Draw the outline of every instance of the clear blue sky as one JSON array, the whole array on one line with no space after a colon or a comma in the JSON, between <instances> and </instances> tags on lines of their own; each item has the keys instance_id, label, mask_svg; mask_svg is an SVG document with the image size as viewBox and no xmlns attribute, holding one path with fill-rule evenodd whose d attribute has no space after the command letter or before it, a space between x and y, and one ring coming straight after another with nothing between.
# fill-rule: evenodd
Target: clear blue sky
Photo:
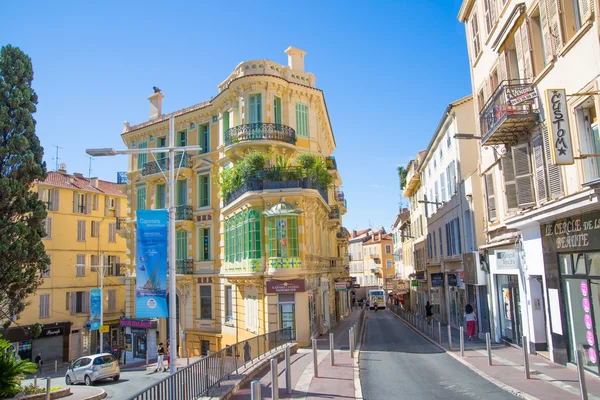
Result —
<instances>
[{"instance_id":1,"label":"clear blue sky","mask_svg":"<svg viewBox=\"0 0 600 400\"><path fill-rule=\"evenodd\" d=\"M162 112L171 112L209 99L217 94L217 85L224 80L239 62L252 59L268 59L285 64L288 58L283 52L290 44L306 51L305 68L316 75L317 86L324 91L338 147L334 154L343 179L349 209L343 224L349 229L384 226L389 229L398 210L400 195L396 166L405 164L427 145L448 103L471 92L464 26L456 20L461 0L437 0L274 2L207 1L174 2L140 1L64 1L48 2L26 1L4 3L0 43L17 45L32 58L35 76L34 87L38 94L37 132L44 147L49 170L55 169L55 145L60 146L60 161L66 163L68 171L88 174L89 160L83 150L95 147L124 147L120 137L124 120L134 124L146 120L149 112L147 97L155 84L165 95ZM126 157L94 159L91 174L107 180L115 180L117 171L126 171Z\"/></svg>"}]
</instances>

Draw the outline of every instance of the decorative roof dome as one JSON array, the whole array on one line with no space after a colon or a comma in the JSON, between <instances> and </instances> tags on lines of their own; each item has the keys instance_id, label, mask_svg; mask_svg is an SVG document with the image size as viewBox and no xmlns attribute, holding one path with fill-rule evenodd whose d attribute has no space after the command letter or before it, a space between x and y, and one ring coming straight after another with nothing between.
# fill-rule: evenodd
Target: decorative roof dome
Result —
<instances>
[{"instance_id":1,"label":"decorative roof dome","mask_svg":"<svg viewBox=\"0 0 600 400\"><path fill-rule=\"evenodd\" d=\"M302 213L302 212L295 209L291 204L287 202L282 201L272 206L269 210L263 212L267 217L280 216L296 216Z\"/></svg>"}]
</instances>

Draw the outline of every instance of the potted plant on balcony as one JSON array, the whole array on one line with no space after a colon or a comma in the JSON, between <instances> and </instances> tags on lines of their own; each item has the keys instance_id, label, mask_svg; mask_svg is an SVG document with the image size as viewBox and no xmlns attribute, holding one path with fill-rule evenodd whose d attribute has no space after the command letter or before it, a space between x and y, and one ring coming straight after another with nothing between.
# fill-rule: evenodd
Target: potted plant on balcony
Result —
<instances>
[{"instance_id":1,"label":"potted plant on balcony","mask_svg":"<svg viewBox=\"0 0 600 400\"><path fill-rule=\"evenodd\" d=\"M307 153L298 155L297 159L297 163L300 168L303 178L307 178L305 184L316 183L324 189L331 185L332 179L323 160L318 155Z\"/></svg>"}]
</instances>

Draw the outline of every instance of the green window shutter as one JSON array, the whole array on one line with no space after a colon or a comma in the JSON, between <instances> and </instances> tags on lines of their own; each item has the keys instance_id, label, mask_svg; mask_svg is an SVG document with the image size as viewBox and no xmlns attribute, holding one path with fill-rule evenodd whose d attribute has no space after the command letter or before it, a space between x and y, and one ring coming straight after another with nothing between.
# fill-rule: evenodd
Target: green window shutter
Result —
<instances>
[{"instance_id":1,"label":"green window shutter","mask_svg":"<svg viewBox=\"0 0 600 400\"><path fill-rule=\"evenodd\" d=\"M262 122L262 115L261 98L261 94L255 94L249 96L250 108L250 123L258 123Z\"/></svg>"},{"instance_id":2,"label":"green window shutter","mask_svg":"<svg viewBox=\"0 0 600 400\"><path fill-rule=\"evenodd\" d=\"M230 119L229 112L223 112L222 119L222 127L223 141L222 141L224 144L225 132L230 129L230 124L229 117Z\"/></svg>"},{"instance_id":3,"label":"green window shutter","mask_svg":"<svg viewBox=\"0 0 600 400\"><path fill-rule=\"evenodd\" d=\"M162 148L166 147L166 137L160 137L158 138L157 139L157 146L158 148ZM161 152L163 153L157 153L157 160L163 159L167 158L167 153L165 152Z\"/></svg>"},{"instance_id":4,"label":"green window shutter","mask_svg":"<svg viewBox=\"0 0 600 400\"><path fill-rule=\"evenodd\" d=\"M277 97L274 97L274 123L277 124L282 124L282 115L281 102L281 98Z\"/></svg>"},{"instance_id":5,"label":"green window shutter","mask_svg":"<svg viewBox=\"0 0 600 400\"><path fill-rule=\"evenodd\" d=\"M137 163L137 169L142 169L147 161L147 153L141 153L143 154L138 154ZM146 149L147 147L147 142L140 142L138 145L138 149Z\"/></svg>"},{"instance_id":6,"label":"green window shutter","mask_svg":"<svg viewBox=\"0 0 600 400\"><path fill-rule=\"evenodd\" d=\"M255 251L254 258L258 258L257 259L261 257L262 248L261 243L261 229L260 220L256 220L254 223L255 227Z\"/></svg>"},{"instance_id":7,"label":"green window shutter","mask_svg":"<svg viewBox=\"0 0 600 400\"><path fill-rule=\"evenodd\" d=\"M238 215L237 219L236 230L236 261L241 261L242 257L243 247L243 220L241 215Z\"/></svg>"},{"instance_id":8,"label":"green window shutter","mask_svg":"<svg viewBox=\"0 0 600 400\"><path fill-rule=\"evenodd\" d=\"M268 218L268 224L269 246L269 257L275 257L276 253L276 234L275 230L273 226L275 218Z\"/></svg>"},{"instance_id":9,"label":"green window shutter","mask_svg":"<svg viewBox=\"0 0 600 400\"><path fill-rule=\"evenodd\" d=\"M308 108L306 104L300 103L296 103L296 135L303 137L308 137Z\"/></svg>"},{"instance_id":10,"label":"green window shutter","mask_svg":"<svg viewBox=\"0 0 600 400\"><path fill-rule=\"evenodd\" d=\"M199 245L200 261L210 261L210 228L200 228L199 231Z\"/></svg>"},{"instance_id":11,"label":"green window shutter","mask_svg":"<svg viewBox=\"0 0 600 400\"><path fill-rule=\"evenodd\" d=\"M165 184L158 184L157 186L156 184L155 203L155 208L158 209L165 209L166 207L166 189Z\"/></svg>"},{"instance_id":12,"label":"green window shutter","mask_svg":"<svg viewBox=\"0 0 600 400\"><path fill-rule=\"evenodd\" d=\"M297 221L297 217L290 217L288 222L289 222L288 234L289 238L289 244L288 242L289 250L289 256L294 257L299 257L298 250L298 238Z\"/></svg>"},{"instance_id":13,"label":"green window shutter","mask_svg":"<svg viewBox=\"0 0 600 400\"><path fill-rule=\"evenodd\" d=\"M176 232L176 260L183 260L188 258L187 249L187 244L188 234L186 230L181 230Z\"/></svg>"},{"instance_id":14,"label":"green window shutter","mask_svg":"<svg viewBox=\"0 0 600 400\"><path fill-rule=\"evenodd\" d=\"M228 262L230 261L230 243L231 235L230 226L230 222L229 220L225 222L225 261Z\"/></svg>"},{"instance_id":15,"label":"green window shutter","mask_svg":"<svg viewBox=\"0 0 600 400\"><path fill-rule=\"evenodd\" d=\"M177 133L177 146L187 146L187 132L185 131L181 131Z\"/></svg>"},{"instance_id":16,"label":"green window shutter","mask_svg":"<svg viewBox=\"0 0 600 400\"><path fill-rule=\"evenodd\" d=\"M242 259L248 259L249 257L251 240L250 239L250 226L248 218L248 217L247 213L244 218L243 227L243 238L244 246Z\"/></svg>"},{"instance_id":17,"label":"green window shutter","mask_svg":"<svg viewBox=\"0 0 600 400\"><path fill-rule=\"evenodd\" d=\"M209 152L209 145L210 129L208 124L204 124L206 125L199 125L198 128L198 144L201 148L202 149L198 151L198 154L204 154Z\"/></svg>"},{"instance_id":18,"label":"green window shutter","mask_svg":"<svg viewBox=\"0 0 600 400\"><path fill-rule=\"evenodd\" d=\"M176 205L179 206L183 206L187 204L187 180L183 179L184 180L178 180L176 184Z\"/></svg>"},{"instance_id":19,"label":"green window shutter","mask_svg":"<svg viewBox=\"0 0 600 400\"><path fill-rule=\"evenodd\" d=\"M146 208L146 186L141 186L137 188L137 190L136 209L139 210L145 210Z\"/></svg>"},{"instance_id":20,"label":"green window shutter","mask_svg":"<svg viewBox=\"0 0 600 400\"><path fill-rule=\"evenodd\" d=\"M198 186L199 194L198 203L199 207L206 207L210 205L210 193L209 176L208 174L198 175Z\"/></svg>"}]
</instances>

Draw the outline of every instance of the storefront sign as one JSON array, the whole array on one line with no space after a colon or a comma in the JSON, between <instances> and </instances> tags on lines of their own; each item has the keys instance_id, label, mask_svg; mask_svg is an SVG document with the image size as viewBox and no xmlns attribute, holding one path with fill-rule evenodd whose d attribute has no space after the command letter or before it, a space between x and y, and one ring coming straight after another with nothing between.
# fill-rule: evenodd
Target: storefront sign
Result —
<instances>
[{"instance_id":1,"label":"storefront sign","mask_svg":"<svg viewBox=\"0 0 600 400\"><path fill-rule=\"evenodd\" d=\"M387 284L386 288L388 289L386 290L394 290L394 285L392 284Z\"/></svg>"},{"instance_id":2,"label":"storefront sign","mask_svg":"<svg viewBox=\"0 0 600 400\"><path fill-rule=\"evenodd\" d=\"M100 289L90 289L90 330L95 331L99 330L100 324L100 319L102 312L102 297Z\"/></svg>"},{"instance_id":3,"label":"storefront sign","mask_svg":"<svg viewBox=\"0 0 600 400\"><path fill-rule=\"evenodd\" d=\"M434 287L443 287L444 285L444 274L442 273L432 273L431 276L431 286Z\"/></svg>"},{"instance_id":4,"label":"storefront sign","mask_svg":"<svg viewBox=\"0 0 600 400\"><path fill-rule=\"evenodd\" d=\"M360 284L353 284L353 288L360 288Z\"/></svg>"},{"instance_id":5,"label":"storefront sign","mask_svg":"<svg viewBox=\"0 0 600 400\"><path fill-rule=\"evenodd\" d=\"M101 325L99 328L99 332L104 333L105 333L109 332L110 328L108 325Z\"/></svg>"},{"instance_id":6,"label":"storefront sign","mask_svg":"<svg viewBox=\"0 0 600 400\"><path fill-rule=\"evenodd\" d=\"M418 281L419 280L412 280L411 282L411 286L413 287L417 287L419 286Z\"/></svg>"},{"instance_id":7,"label":"storefront sign","mask_svg":"<svg viewBox=\"0 0 600 400\"><path fill-rule=\"evenodd\" d=\"M569 165L574 163L574 156L571 141L571 137L566 95L565 89L548 89L546 92L547 101L549 112L547 113L548 117L548 129L551 135L552 141L552 160L555 165Z\"/></svg>"},{"instance_id":8,"label":"storefront sign","mask_svg":"<svg viewBox=\"0 0 600 400\"><path fill-rule=\"evenodd\" d=\"M120 326L123 327L141 328L144 329L156 329L157 327L157 321L143 320L121 319L120 322Z\"/></svg>"},{"instance_id":9,"label":"storefront sign","mask_svg":"<svg viewBox=\"0 0 600 400\"><path fill-rule=\"evenodd\" d=\"M343 282L334 282L334 285L335 291L343 291L347 289L347 284L344 280Z\"/></svg>"},{"instance_id":10,"label":"storefront sign","mask_svg":"<svg viewBox=\"0 0 600 400\"><path fill-rule=\"evenodd\" d=\"M285 281L273 280L267 281L266 286L266 293L288 293L305 292L305 279L294 279ZM343 282L344 290L346 287L346 282Z\"/></svg>"},{"instance_id":11,"label":"storefront sign","mask_svg":"<svg viewBox=\"0 0 600 400\"><path fill-rule=\"evenodd\" d=\"M456 274L447 274L448 286L458 286L458 279Z\"/></svg>"},{"instance_id":12,"label":"storefront sign","mask_svg":"<svg viewBox=\"0 0 600 400\"><path fill-rule=\"evenodd\" d=\"M63 327L46 327L48 328L43 328L40 337L49 337L60 336L64 334L64 332Z\"/></svg>"},{"instance_id":13,"label":"storefront sign","mask_svg":"<svg viewBox=\"0 0 600 400\"><path fill-rule=\"evenodd\" d=\"M136 317L147 318L165 318L169 316L168 312L166 287L167 277L167 242L168 210L137 210L136 260Z\"/></svg>"},{"instance_id":14,"label":"storefront sign","mask_svg":"<svg viewBox=\"0 0 600 400\"><path fill-rule=\"evenodd\" d=\"M426 275L424 271L420 271L416 272L416 279L420 281L425 281L427 280Z\"/></svg>"},{"instance_id":15,"label":"storefront sign","mask_svg":"<svg viewBox=\"0 0 600 400\"><path fill-rule=\"evenodd\" d=\"M600 240L600 212L587 213L589 214L578 215L568 218L559 220L541 227L544 252L551 253L559 251L584 251L590 249L596 249Z\"/></svg>"},{"instance_id":16,"label":"storefront sign","mask_svg":"<svg viewBox=\"0 0 600 400\"><path fill-rule=\"evenodd\" d=\"M508 250L495 250L496 260L496 269L515 269L519 267L519 255L517 249L512 249Z\"/></svg>"},{"instance_id":17,"label":"storefront sign","mask_svg":"<svg viewBox=\"0 0 600 400\"><path fill-rule=\"evenodd\" d=\"M516 85L514 86L506 86L506 95L509 102L513 107L518 105L537 98L537 94L534 88L528 85Z\"/></svg>"},{"instance_id":18,"label":"storefront sign","mask_svg":"<svg viewBox=\"0 0 600 400\"><path fill-rule=\"evenodd\" d=\"M408 290L408 285L406 281L400 280L396 282L396 286L397 290L401 291Z\"/></svg>"}]
</instances>

